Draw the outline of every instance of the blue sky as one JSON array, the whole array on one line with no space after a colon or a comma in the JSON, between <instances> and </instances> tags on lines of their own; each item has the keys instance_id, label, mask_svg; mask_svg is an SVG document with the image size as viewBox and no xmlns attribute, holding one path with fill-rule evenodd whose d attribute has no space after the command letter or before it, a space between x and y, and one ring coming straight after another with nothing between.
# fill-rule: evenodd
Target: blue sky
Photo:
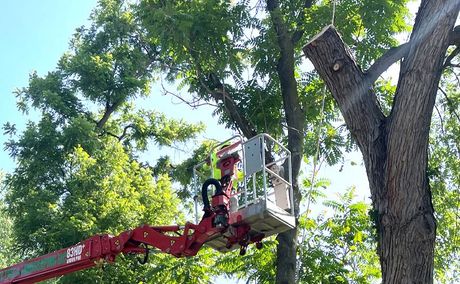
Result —
<instances>
[{"instance_id":1,"label":"blue sky","mask_svg":"<svg viewBox=\"0 0 460 284\"><path fill-rule=\"evenodd\" d=\"M0 22L0 126L7 122L16 123L19 128L23 127L29 118L18 111L16 107L16 99L13 93L15 89L27 86L29 74L35 70L42 75L54 69L59 58L67 48L68 42L76 28L86 23L91 11L96 5L96 0L42 0L38 1L14 0L5 0L1 1L2 14ZM3 144L7 138L1 133L0 144L0 170L11 171L15 165L3 148Z\"/></svg>"},{"instance_id":2,"label":"blue sky","mask_svg":"<svg viewBox=\"0 0 460 284\"><path fill-rule=\"evenodd\" d=\"M28 76L33 71L37 71L40 76L54 69L58 60L68 47L68 43L76 28L89 23L88 19L92 10L97 4L97 0L42 0L38 1L14 0L2 0L2 16L0 20L0 93L1 100L0 107L0 125L3 126L5 122L15 123L18 129L22 130L29 119L38 119L33 115L25 115L19 112L16 107L16 99L13 91L18 88L26 87L28 83ZM178 100L170 97L159 95L160 91L158 87L153 87L152 96L141 102L142 106L164 112L170 117L187 120L192 122L205 121L208 126L207 131L203 136L208 138L223 139L232 134L216 124L216 119L211 116L212 109L204 107L194 111L184 104L178 104ZM0 170L11 172L14 168L14 162L3 148L3 144L9 138L4 136L2 131L0 138ZM183 153L169 149L162 149L152 148L144 155L144 159L150 161L166 152L178 160L185 158Z\"/></svg>"}]
</instances>

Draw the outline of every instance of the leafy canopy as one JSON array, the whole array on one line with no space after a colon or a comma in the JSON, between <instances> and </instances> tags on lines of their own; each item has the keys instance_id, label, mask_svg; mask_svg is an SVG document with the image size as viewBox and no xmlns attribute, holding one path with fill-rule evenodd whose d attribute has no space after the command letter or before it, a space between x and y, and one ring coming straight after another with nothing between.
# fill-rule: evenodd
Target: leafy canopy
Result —
<instances>
[{"instance_id":1,"label":"leafy canopy","mask_svg":"<svg viewBox=\"0 0 460 284\"><path fill-rule=\"evenodd\" d=\"M8 185L6 193L7 212L14 222L12 229L20 257L31 257L47 253L76 243L98 233L116 234L142 224L164 225L183 222L184 218L178 209L179 201L173 190L170 177L166 174L153 175L152 170L136 159L139 153L145 150L150 141L167 146L177 141L186 141L202 130L203 126L170 119L159 112L137 108L133 104L136 97L149 95L149 87L153 80L151 54L137 36L142 36L126 4L115 1L101 1L91 17L92 23L91 27L78 29L71 43L69 52L63 55L55 70L42 77L36 73L31 74L28 87L18 90L19 108L25 112L32 108L40 114L38 122L29 122L22 133L17 133L14 124L6 124L3 129L11 137L6 147L17 162L17 168L5 178ZM140 269L146 272L149 268L137 268L132 259L122 257L119 264L107 269L106 274L96 269L82 272L64 277L58 281L65 283L86 282L103 282L132 283L133 278L142 281L133 269Z\"/></svg>"}]
</instances>

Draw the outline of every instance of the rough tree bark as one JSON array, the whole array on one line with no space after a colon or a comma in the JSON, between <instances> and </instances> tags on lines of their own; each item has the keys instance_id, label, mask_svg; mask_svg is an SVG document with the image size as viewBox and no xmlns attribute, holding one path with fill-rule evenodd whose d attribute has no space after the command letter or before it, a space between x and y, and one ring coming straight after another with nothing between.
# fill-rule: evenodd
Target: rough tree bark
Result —
<instances>
[{"instance_id":1,"label":"rough tree bark","mask_svg":"<svg viewBox=\"0 0 460 284\"><path fill-rule=\"evenodd\" d=\"M394 98L391 114L386 118L378 105L376 97L371 88L372 83L376 78L374 70L382 69L380 65L369 68L370 73L363 73L354 60L350 51L332 26L328 27L304 47L304 51L328 86L339 107L351 133L356 140L363 156L369 181L378 236L378 252L381 264L383 283L433 283L433 266L436 225L427 175L427 153L430 122L445 55L449 42L449 35L453 28L460 6L460 1L442 0L422 0L409 43L404 46L404 58L402 62L398 85ZM384 60L378 60L375 64L390 65Z\"/></svg>"},{"instance_id":2,"label":"rough tree bark","mask_svg":"<svg viewBox=\"0 0 460 284\"><path fill-rule=\"evenodd\" d=\"M294 75L295 67L294 51L296 42L301 38L302 31L294 32L290 31L282 16L279 1L275 0L267 0L267 9L277 36L277 41L280 52L277 64L277 72L279 77L284 110L288 129L288 148L292 154L292 172L294 195L294 211L296 216L298 215L301 196L298 184L298 178L303 152L303 136L305 125L305 114L300 105L297 87L297 82ZM278 244L277 249L276 268L276 283L285 284L295 283L297 239L297 228L281 233L277 237ZM312 2L307 0L305 3L305 8L311 6Z\"/></svg>"}]
</instances>

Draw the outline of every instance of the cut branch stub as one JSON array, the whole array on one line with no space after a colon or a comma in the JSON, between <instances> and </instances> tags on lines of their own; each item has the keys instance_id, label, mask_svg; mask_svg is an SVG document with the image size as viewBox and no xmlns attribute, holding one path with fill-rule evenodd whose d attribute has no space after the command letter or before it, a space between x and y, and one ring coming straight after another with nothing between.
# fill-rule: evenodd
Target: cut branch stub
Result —
<instances>
[{"instance_id":1,"label":"cut branch stub","mask_svg":"<svg viewBox=\"0 0 460 284\"><path fill-rule=\"evenodd\" d=\"M383 188L382 180L383 167L385 159L383 149L385 149L385 126L386 120L377 103L376 97L372 90L367 83L365 76L353 58L348 48L342 40L340 36L332 25L325 28L306 45L303 50L305 54L311 61L320 76L325 82L327 86L337 103L348 127L352 135L356 140L361 150L366 166L369 177L370 186L374 202L377 207L384 206L379 200L382 193L379 189Z\"/></svg>"},{"instance_id":2,"label":"cut branch stub","mask_svg":"<svg viewBox=\"0 0 460 284\"><path fill-rule=\"evenodd\" d=\"M361 137L357 137L360 142L367 144L364 140L368 133L372 128L376 126L375 122L384 119L384 117L376 102L376 98L367 82L364 74L356 63L349 49L345 44L336 30L332 25L329 25L311 40L303 49L305 54L310 60L321 77L326 83L328 87L338 104L344 116L346 122L353 134Z\"/></svg>"},{"instance_id":3,"label":"cut branch stub","mask_svg":"<svg viewBox=\"0 0 460 284\"><path fill-rule=\"evenodd\" d=\"M450 34L449 37L449 44L451 45L455 45L460 46L460 26L456 26Z\"/></svg>"},{"instance_id":4,"label":"cut branch stub","mask_svg":"<svg viewBox=\"0 0 460 284\"><path fill-rule=\"evenodd\" d=\"M337 60L333 65L332 69L334 70L332 71L336 71L336 72L340 70L343 65L344 64L340 61L342 60Z\"/></svg>"}]
</instances>

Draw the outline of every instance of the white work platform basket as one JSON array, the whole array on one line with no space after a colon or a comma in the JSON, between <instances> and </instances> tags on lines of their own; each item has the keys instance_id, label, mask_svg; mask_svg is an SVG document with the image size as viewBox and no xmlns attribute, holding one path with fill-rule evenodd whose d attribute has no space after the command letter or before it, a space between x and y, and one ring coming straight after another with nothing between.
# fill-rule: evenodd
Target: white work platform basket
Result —
<instances>
[{"instance_id":1,"label":"white work platform basket","mask_svg":"<svg viewBox=\"0 0 460 284\"><path fill-rule=\"evenodd\" d=\"M251 228L250 235L259 235L263 233L266 237L286 231L295 227L294 205L292 182L291 154L289 150L277 141L267 134L260 134L246 141L240 136L235 136L215 146L212 150L207 160L196 165L193 170L193 180L197 198L205 179L215 178L216 172L215 160L225 156L237 154L241 161L237 165L238 170L234 178L234 190L230 197L229 230L241 224L248 224ZM227 241L224 236L219 236L205 244L223 253L239 247L235 246L230 249L226 247ZM199 200L195 197L196 223L202 212ZM224 147L229 150L219 150ZM220 157L215 154L219 153Z\"/></svg>"}]
</instances>

